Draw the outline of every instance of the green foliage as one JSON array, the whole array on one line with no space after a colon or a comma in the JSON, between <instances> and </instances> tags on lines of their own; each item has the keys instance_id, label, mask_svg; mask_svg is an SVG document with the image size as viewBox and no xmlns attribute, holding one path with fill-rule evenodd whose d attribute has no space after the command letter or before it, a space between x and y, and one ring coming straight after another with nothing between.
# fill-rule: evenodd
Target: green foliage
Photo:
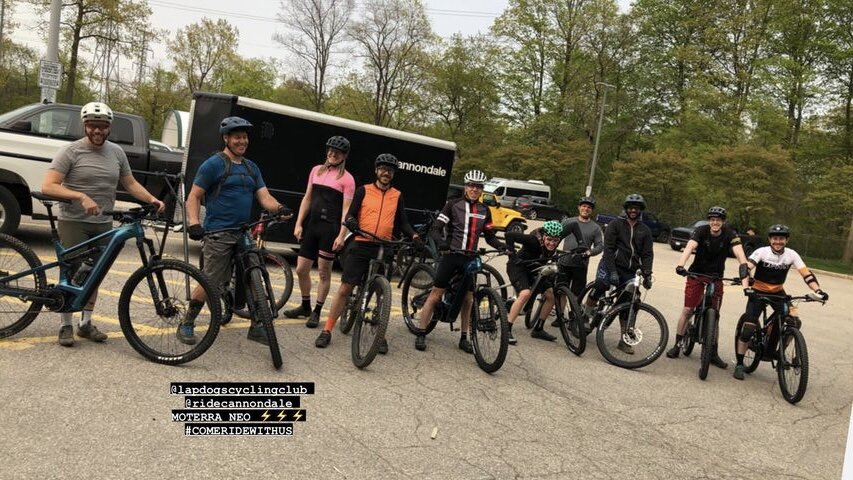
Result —
<instances>
[{"instance_id":1,"label":"green foliage","mask_svg":"<svg viewBox=\"0 0 853 480\"><path fill-rule=\"evenodd\" d=\"M273 99L274 86L278 75L275 67L272 62L261 59L253 58L246 59L235 55L231 58L228 67L224 68L220 75L222 82L221 90L231 94L244 96L261 100L269 100Z\"/></svg>"},{"instance_id":2,"label":"green foliage","mask_svg":"<svg viewBox=\"0 0 853 480\"><path fill-rule=\"evenodd\" d=\"M675 150L663 150L661 151L635 151L624 160L615 162L607 190L606 196L613 202L620 200L629 193L640 193L646 200L648 208L665 219L678 211L687 194L687 181L690 175L690 162Z\"/></svg>"},{"instance_id":3,"label":"green foliage","mask_svg":"<svg viewBox=\"0 0 853 480\"><path fill-rule=\"evenodd\" d=\"M819 212L816 219L834 234L842 235L848 231L853 213L853 165L841 165L826 171L825 175L817 180L812 190L805 198L803 205L808 211Z\"/></svg>"},{"instance_id":4,"label":"green foliage","mask_svg":"<svg viewBox=\"0 0 853 480\"><path fill-rule=\"evenodd\" d=\"M239 31L224 19L214 21L204 17L200 22L178 30L173 40L169 41L169 55L175 66L175 71L184 81L191 92L202 91L216 91L222 86L222 77L226 69L232 62L238 45Z\"/></svg>"}]
</instances>

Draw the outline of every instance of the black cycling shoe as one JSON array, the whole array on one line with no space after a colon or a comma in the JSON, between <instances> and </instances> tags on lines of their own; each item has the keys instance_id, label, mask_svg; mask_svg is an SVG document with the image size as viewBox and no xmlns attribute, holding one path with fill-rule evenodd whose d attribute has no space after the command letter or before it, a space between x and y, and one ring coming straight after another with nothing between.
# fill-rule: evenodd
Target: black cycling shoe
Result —
<instances>
[{"instance_id":1,"label":"black cycling shoe","mask_svg":"<svg viewBox=\"0 0 853 480\"><path fill-rule=\"evenodd\" d=\"M744 365L736 365L733 375L734 378L740 380L744 380L745 375L744 374Z\"/></svg>"},{"instance_id":2,"label":"black cycling shoe","mask_svg":"<svg viewBox=\"0 0 853 480\"><path fill-rule=\"evenodd\" d=\"M517 344L517 340L513 333L512 328L510 328L508 332L508 344L511 345L515 345Z\"/></svg>"},{"instance_id":3,"label":"black cycling shoe","mask_svg":"<svg viewBox=\"0 0 853 480\"><path fill-rule=\"evenodd\" d=\"M462 350L469 354L473 354L474 351L472 346L470 342L468 341L467 337L460 337L458 348Z\"/></svg>"},{"instance_id":4,"label":"black cycling shoe","mask_svg":"<svg viewBox=\"0 0 853 480\"><path fill-rule=\"evenodd\" d=\"M670 358L674 359L679 357L681 348L679 345L676 345L670 349L666 351L666 355L669 359Z\"/></svg>"},{"instance_id":5,"label":"black cycling shoe","mask_svg":"<svg viewBox=\"0 0 853 480\"><path fill-rule=\"evenodd\" d=\"M307 328L316 328L319 324L320 316L320 312L314 311L312 311L305 325L306 325Z\"/></svg>"},{"instance_id":6,"label":"black cycling shoe","mask_svg":"<svg viewBox=\"0 0 853 480\"><path fill-rule=\"evenodd\" d=\"M324 330L320 334L315 341L315 347L320 348L324 348L329 345L331 338L331 332Z\"/></svg>"},{"instance_id":7,"label":"black cycling shoe","mask_svg":"<svg viewBox=\"0 0 853 480\"><path fill-rule=\"evenodd\" d=\"M425 337L424 335L417 335L416 338L415 343L415 347L417 350L422 351L426 350L426 346Z\"/></svg>"},{"instance_id":8,"label":"black cycling shoe","mask_svg":"<svg viewBox=\"0 0 853 480\"><path fill-rule=\"evenodd\" d=\"M251 325L248 331L247 335L247 339L256 342L260 343L264 345L269 346L269 341L266 329L262 323L258 322Z\"/></svg>"},{"instance_id":9,"label":"black cycling shoe","mask_svg":"<svg viewBox=\"0 0 853 480\"><path fill-rule=\"evenodd\" d=\"M716 354L712 356L711 363L712 364L721 369L727 369L728 364Z\"/></svg>"},{"instance_id":10,"label":"black cycling shoe","mask_svg":"<svg viewBox=\"0 0 853 480\"><path fill-rule=\"evenodd\" d=\"M378 353L383 355L388 353L388 344L387 339L383 338L379 340L378 349Z\"/></svg>"},{"instance_id":11,"label":"black cycling shoe","mask_svg":"<svg viewBox=\"0 0 853 480\"><path fill-rule=\"evenodd\" d=\"M543 329L535 329L531 331L531 337L543 340L550 341L555 341L557 337L550 334Z\"/></svg>"},{"instance_id":12,"label":"black cycling shoe","mask_svg":"<svg viewBox=\"0 0 853 480\"><path fill-rule=\"evenodd\" d=\"M286 310L283 311L284 316L288 318L293 318L306 317L310 316L312 312L309 308L304 308L301 306L297 307Z\"/></svg>"}]
</instances>

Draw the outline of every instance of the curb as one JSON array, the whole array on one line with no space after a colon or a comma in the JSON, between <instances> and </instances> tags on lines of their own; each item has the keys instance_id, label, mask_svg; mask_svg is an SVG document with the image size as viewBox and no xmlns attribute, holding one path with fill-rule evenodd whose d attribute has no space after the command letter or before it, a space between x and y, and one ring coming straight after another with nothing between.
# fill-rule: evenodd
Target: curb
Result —
<instances>
[{"instance_id":1,"label":"curb","mask_svg":"<svg viewBox=\"0 0 853 480\"><path fill-rule=\"evenodd\" d=\"M849 280L853 280L853 275L846 274L816 269L810 268L813 272L832 277L845 279Z\"/></svg>"}]
</instances>

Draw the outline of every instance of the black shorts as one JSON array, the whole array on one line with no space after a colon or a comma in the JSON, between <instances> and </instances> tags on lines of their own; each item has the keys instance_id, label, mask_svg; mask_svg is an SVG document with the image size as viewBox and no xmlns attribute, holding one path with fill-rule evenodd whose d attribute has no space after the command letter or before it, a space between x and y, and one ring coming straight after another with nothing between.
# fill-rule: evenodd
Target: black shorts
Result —
<instances>
[{"instance_id":1,"label":"black shorts","mask_svg":"<svg viewBox=\"0 0 853 480\"><path fill-rule=\"evenodd\" d=\"M588 272L588 264L580 266L561 267L560 273L570 285L570 290L578 299L586 285Z\"/></svg>"},{"instance_id":2,"label":"black shorts","mask_svg":"<svg viewBox=\"0 0 853 480\"><path fill-rule=\"evenodd\" d=\"M515 289L517 294L524 290L527 290L533 288L537 275L523 266L507 263L507 270L506 270L512 285ZM545 291L549 288L553 287L553 281L550 278L540 285L539 292Z\"/></svg>"},{"instance_id":3,"label":"black shorts","mask_svg":"<svg viewBox=\"0 0 853 480\"><path fill-rule=\"evenodd\" d=\"M359 284L363 279L369 270L371 260L376 259L380 245L374 242L362 241L353 241L347 250L341 276L341 282L353 285Z\"/></svg>"},{"instance_id":4,"label":"black shorts","mask_svg":"<svg viewBox=\"0 0 853 480\"><path fill-rule=\"evenodd\" d=\"M464 272L464 267L477 257L458 253L450 253L441 257L437 270L434 286L437 288L445 289L449 287L451 280L455 274ZM470 291L474 291L473 275L467 287Z\"/></svg>"},{"instance_id":5,"label":"black shorts","mask_svg":"<svg viewBox=\"0 0 853 480\"><path fill-rule=\"evenodd\" d=\"M341 226L336 223L332 223L320 220L309 222L303 229L303 235L300 243L299 256L315 261L318 257L328 260L334 260L335 255L332 249L334 242L340 231Z\"/></svg>"}]
</instances>

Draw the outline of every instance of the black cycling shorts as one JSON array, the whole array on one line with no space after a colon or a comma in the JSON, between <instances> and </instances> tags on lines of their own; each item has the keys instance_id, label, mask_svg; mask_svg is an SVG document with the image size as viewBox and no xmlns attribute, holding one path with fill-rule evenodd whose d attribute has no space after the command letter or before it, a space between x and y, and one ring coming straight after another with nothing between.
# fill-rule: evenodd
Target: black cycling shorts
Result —
<instances>
[{"instance_id":1,"label":"black cycling shorts","mask_svg":"<svg viewBox=\"0 0 853 480\"><path fill-rule=\"evenodd\" d=\"M506 270L512 285L515 289L517 294L524 290L533 289L537 275L524 266L508 263ZM552 279L548 279L539 287L539 293L553 287L553 283Z\"/></svg>"},{"instance_id":2,"label":"black cycling shorts","mask_svg":"<svg viewBox=\"0 0 853 480\"><path fill-rule=\"evenodd\" d=\"M441 257L437 270L434 284L436 288L446 289L450 286L450 282L454 275L463 273L466 265L476 258L475 256L466 255L459 253L450 253ZM473 275L469 282L468 290L473 291L474 289Z\"/></svg>"},{"instance_id":3,"label":"black cycling shorts","mask_svg":"<svg viewBox=\"0 0 853 480\"><path fill-rule=\"evenodd\" d=\"M341 282L353 285L360 284L369 270L371 260L376 258L379 250L380 245L374 242L364 241L354 241L348 246L343 266L341 277Z\"/></svg>"},{"instance_id":4,"label":"black cycling shorts","mask_svg":"<svg viewBox=\"0 0 853 480\"><path fill-rule=\"evenodd\" d=\"M335 254L332 250L335 238L338 236L341 226L338 224L319 220L310 222L303 229L303 235L300 243L299 256L313 261L319 257L328 260L334 260Z\"/></svg>"}]
</instances>

